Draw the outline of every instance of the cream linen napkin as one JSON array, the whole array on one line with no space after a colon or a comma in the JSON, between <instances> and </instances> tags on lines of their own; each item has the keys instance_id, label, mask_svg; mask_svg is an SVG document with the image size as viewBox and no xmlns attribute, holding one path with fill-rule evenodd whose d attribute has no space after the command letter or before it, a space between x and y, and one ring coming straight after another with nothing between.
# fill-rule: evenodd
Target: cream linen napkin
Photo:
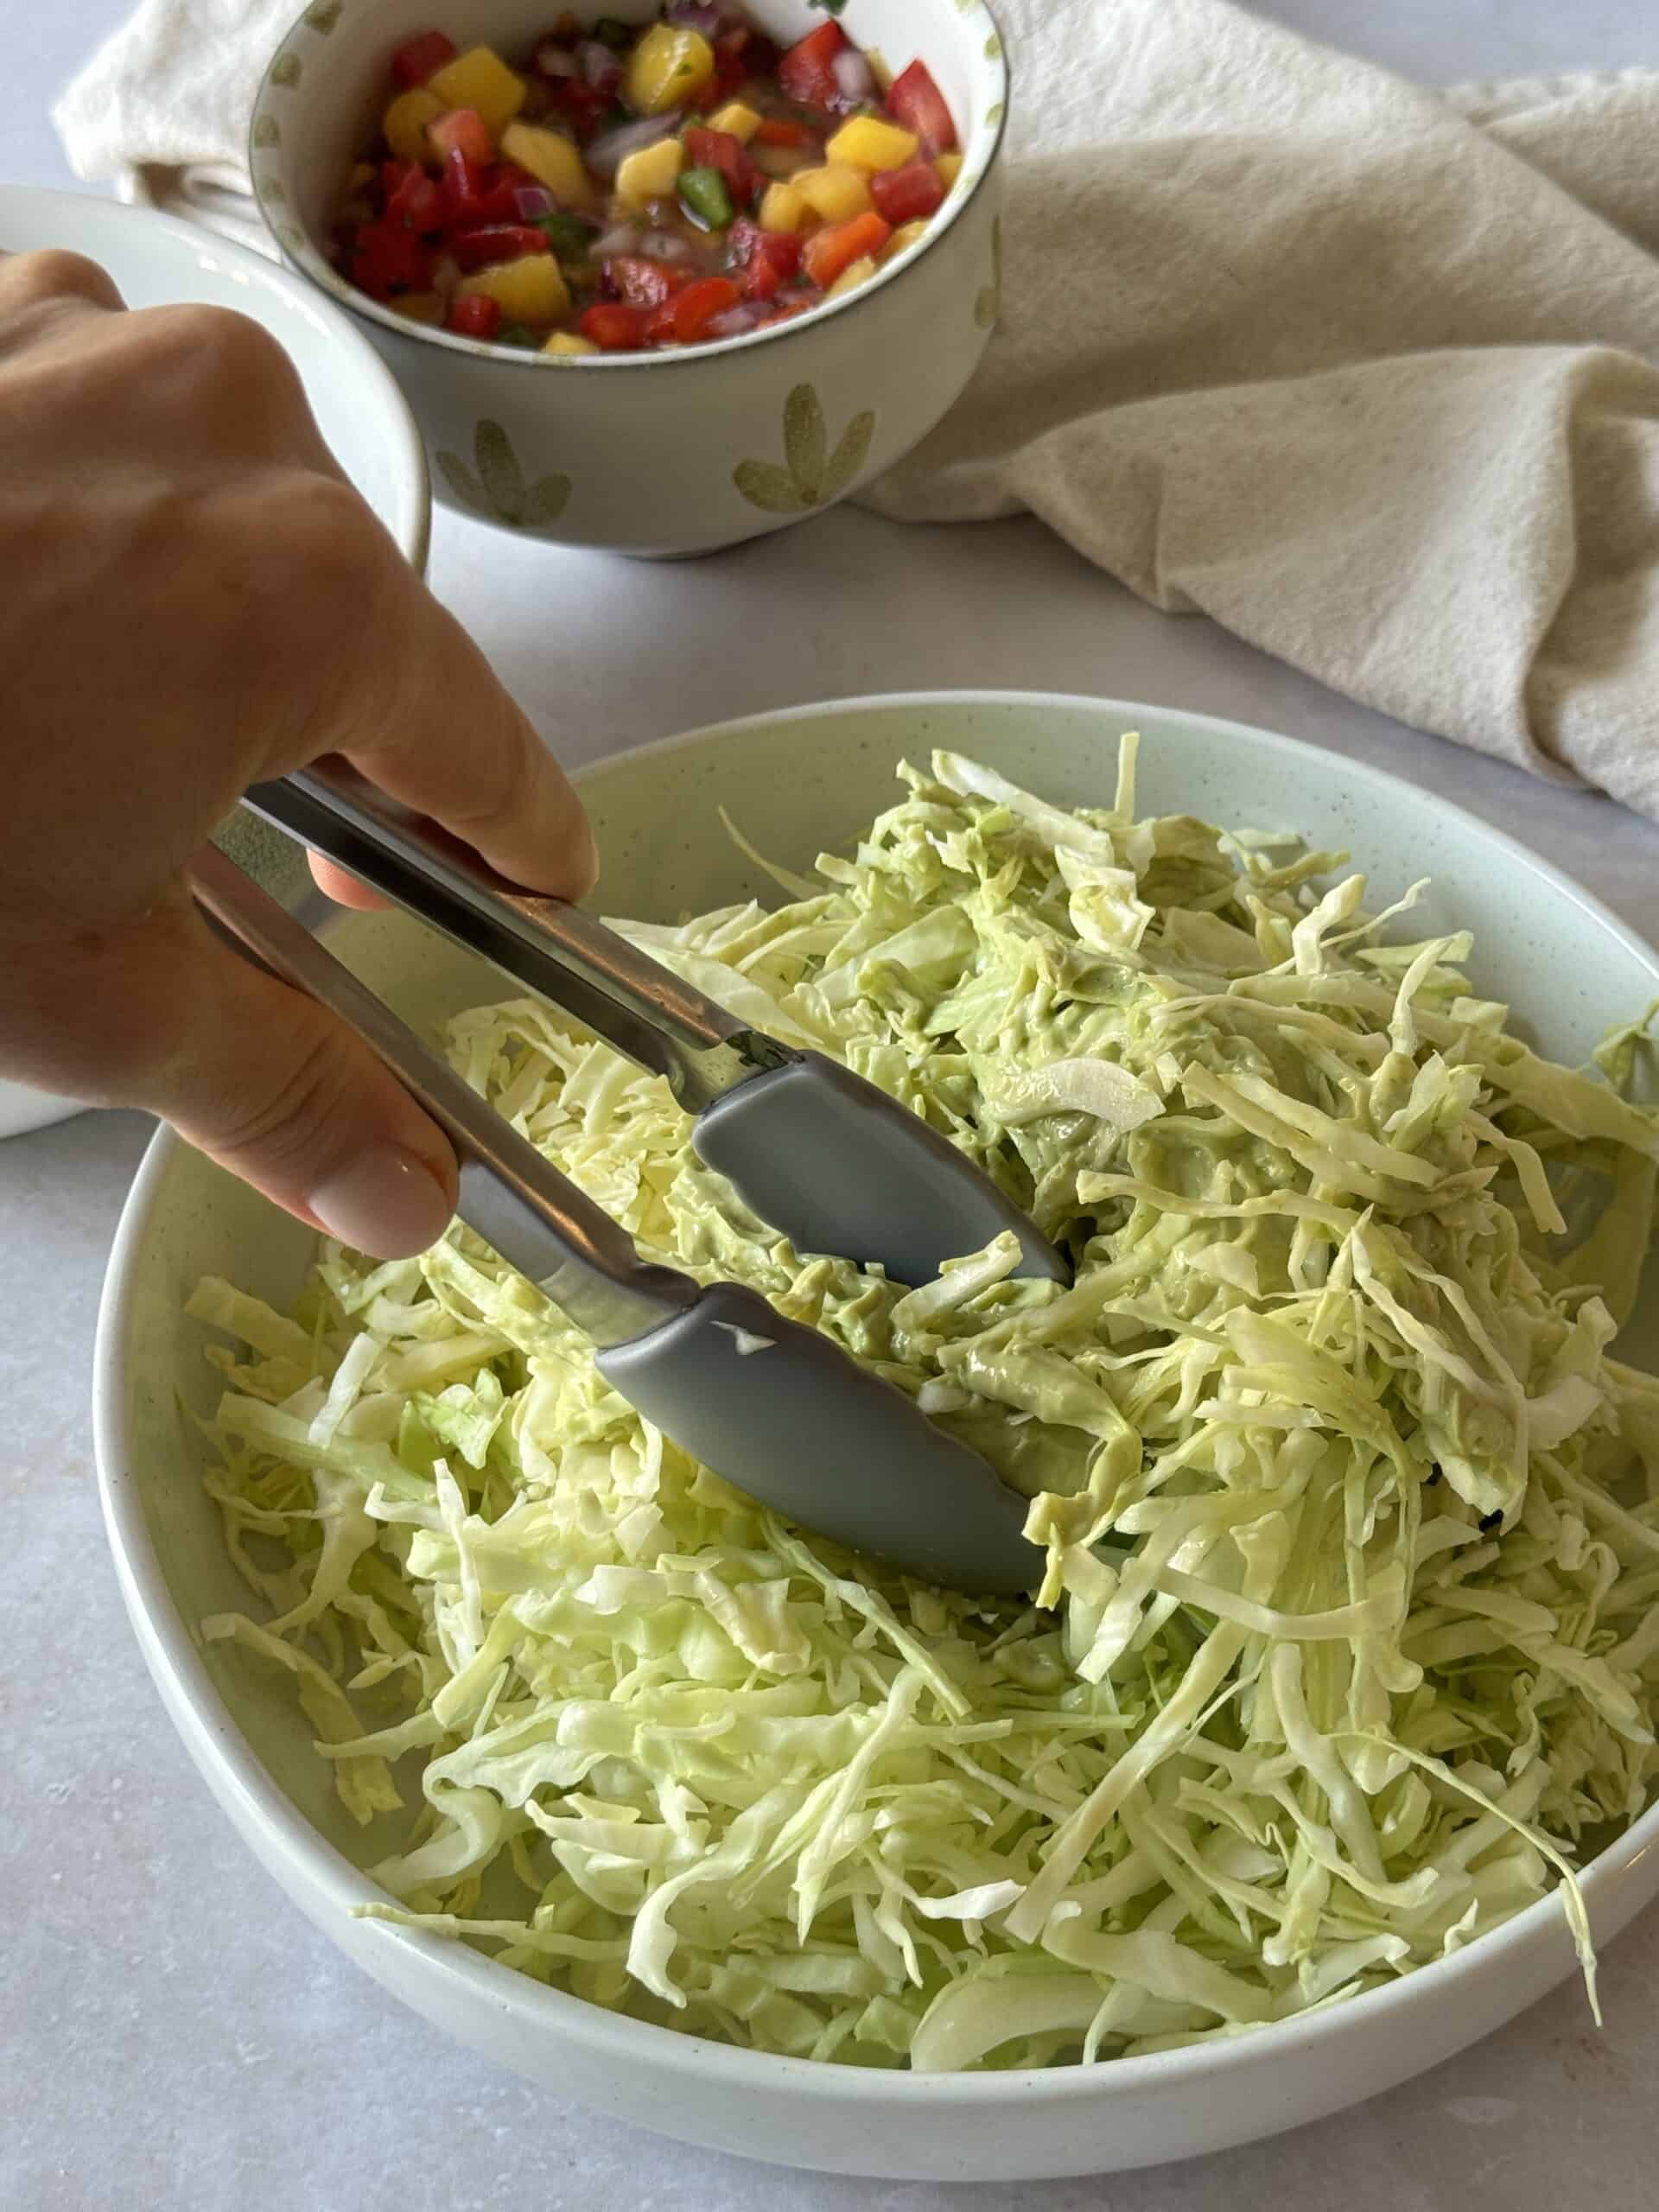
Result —
<instances>
[{"instance_id":1,"label":"cream linen napkin","mask_svg":"<svg viewBox=\"0 0 1659 2212\"><path fill-rule=\"evenodd\" d=\"M1169 611L1198 611L1359 701L1560 779L1580 779L1659 817L1659 69L1432 93L1214 0L998 0L1015 71L1001 327L969 391L935 434L862 497L899 519L963 521L1031 511L1133 590ZM56 118L79 173L253 231L237 187L243 121L258 68L289 19L294 0L148 0L64 96Z\"/></svg>"}]
</instances>

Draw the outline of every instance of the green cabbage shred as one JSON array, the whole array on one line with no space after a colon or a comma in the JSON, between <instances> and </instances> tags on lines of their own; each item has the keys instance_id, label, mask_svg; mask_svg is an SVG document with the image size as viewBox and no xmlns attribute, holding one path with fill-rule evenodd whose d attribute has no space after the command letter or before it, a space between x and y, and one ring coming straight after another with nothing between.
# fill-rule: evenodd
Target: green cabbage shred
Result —
<instances>
[{"instance_id":1,"label":"green cabbage shred","mask_svg":"<svg viewBox=\"0 0 1659 2212\"><path fill-rule=\"evenodd\" d=\"M1588 1976L1593 1963L1573 1867L1647 1802L1659 1694L1659 1382L1614 1356L1653 1232L1659 1118L1633 1100L1653 1047L1634 1022L1582 1073L1540 1059L1468 980L1466 933L1406 944L1363 905L1343 858L1176 817L1135 819L1132 737L1109 808L1062 809L949 752L902 774L909 794L775 911L751 903L629 935L748 1019L840 1056L980 1160L1075 1260L1071 1288L1016 1280L1007 1238L908 1291L837 1258L798 1255L697 1161L671 1093L549 1006L527 997L462 1014L447 1046L470 1082L655 1254L703 1279L737 1278L835 1338L990 1457L1026 1496L1047 1571L1033 1602L976 1602L891 1574L780 1522L680 1453L600 1380L581 1332L460 1225L422 1259L383 1265L329 1243L291 1317L210 1280L190 1310L227 1336L208 1485L254 1604L202 1628L288 1671L388 1900L366 1912L469 1941L525 1975L638 2017L771 2052L928 2070L1092 2061L1224 2037L1353 1996L1455 1950L1559 1885Z\"/></svg>"}]
</instances>

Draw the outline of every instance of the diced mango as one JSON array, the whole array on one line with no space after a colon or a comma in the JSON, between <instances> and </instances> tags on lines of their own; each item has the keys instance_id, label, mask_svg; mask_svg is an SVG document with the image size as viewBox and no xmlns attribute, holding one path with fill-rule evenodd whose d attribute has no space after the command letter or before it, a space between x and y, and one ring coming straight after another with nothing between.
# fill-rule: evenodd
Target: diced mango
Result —
<instances>
[{"instance_id":1,"label":"diced mango","mask_svg":"<svg viewBox=\"0 0 1659 2212\"><path fill-rule=\"evenodd\" d=\"M758 218L760 227L765 231L780 233L791 233L799 230L809 212L806 201L791 184L775 182L768 187L761 200Z\"/></svg>"},{"instance_id":2,"label":"diced mango","mask_svg":"<svg viewBox=\"0 0 1659 2212\"><path fill-rule=\"evenodd\" d=\"M715 54L709 41L695 30L662 22L647 31L629 58L623 81L624 98L638 115L655 115L685 104L708 84L715 72Z\"/></svg>"},{"instance_id":3,"label":"diced mango","mask_svg":"<svg viewBox=\"0 0 1659 2212\"><path fill-rule=\"evenodd\" d=\"M829 222L842 222L868 210L873 205L867 183L861 173L846 165L832 164L800 171L790 180L791 187L813 212Z\"/></svg>"},{"instance_id":4,"label":"diced mango","mask_svg":"<svg viewBox=\"0 0 1659 2212\"><path fill-rule=\"evenodd\" d=\"M500 139L503 156L525 169L552 194L561 207L579 209L591 205L594 188L574 140L556 131L515 120L508 124Z\"/></svg>"},{"instance_id":5,"label":"diced mango","mask_svg":"<svg viewBox=\"0 0 1659 2212\"><path fill-rule=\"evenodd\" d=\"M866 171L882 171L902 168L916 157L919 143L915 133L874 116L858 116L848 121L826 143L826 161Z\"/></svg>"},{"instance_id":6,"label":"diced mango","mask_svg":"<svg viewBox=\"0 0 1659 2212\"><path fill-rule=\"evenodd\" d=\"M918 219L896 229L882 251L880 258L884 263L895 257L922 237L927 232L928 225L926 219Z\"/></svg>"},{"instance_id":7,"label":"diced mango","mask_svg":"<svg viewBox=\"0 0 1659 2212\"><path fill-rule=\"evenodd\" d=\"M683 162L683 150L680 140L671 137L628 156L619 167L615 180L615 195L626 209L638 209L671 194Z\"/></svg>"},{"instance_id":8,"label":"diced mango","mask_svg":"<svg viewBox=\"0 0 1659 2212\"><path fill-rule=\"evenodd\" d=\"M526 81L506 66L492 48L480 45L457 56L430 77L425 89L438 99L443 109L468 108L479 113L493 137L498 138L507 124L518 113L526 96Z\"/></svg>"},{"instance_id":9,"label":"diced mango","mask_svg":"<svg viewBox=\"0 0 1659 2212\"><path fill-rule=\"evenodd\" d=\"M708 127L736 137L744 145L748 143L761 121L760 114L741 101L734 100L723 105L709 118Z\"/></svg>"},{"instance_id":10,"label":"diced mango","mask_svg":"<svg viewBox=\"0 0 1659 2212\"><path fill-rule=\"evenodd\" d=\"M457 296L483 295L498 302L505 320L533 326L550 323L569 308L569 293L556 257L550 252L527 255L515 260L495 264L462 278L456 288Z\"/></svg>"},{"instance_id":11,"label":"diced mango","mask_svg":"<svg viewBox=\"0 0 1659 2212\"><path fill-rule=\"evenodd\" d=\"M935 156L934 165L937 172L948 192L952 188L961 170L963 156L960 151L951 150Z\"/></svg>"},{"instance_id":12,"label":"diced mango","mask_svg":"<svg viewBox=\"0 0 1659 2212\"><path fill-rule=\"evenodd\" d=\"M592 341L572 332L560 331L554 333L545 342L542 349L544 353L563 357L578 357L594 354L602 350Z\"/></svg>"},{"instance_id":13,"label":"diced mango","mask_svg":"<svg viewBox=\"0 0 1659 2212\"><path fill-rule=\"evenodd\" d=\"M446 304L442 295L435 291L409 293L393 296L388 303L401 316L423 325L437 326L442 324L445 317Z\"/></svg>"},{"instance_id":14,"label":"diced mango","mask_svg":"<svg viewBox=\"0 0 1659 2212\"><path fill-rule=\"evenodd\" d=\"M876 263L873 257L866 256L849 265L833 283L824 296L829 299L834 299L855 289L870 279L876 273Z\"/></svg>"},{"instance_id":15,"label":"diced mango","mask_svg":"<svg viewBox=\"0 0 1659 2212\"><path fill-rule=\"evenodd\" d=\"M432 167L438 167L438 157L427 137L427 126L445 111L445 103L424 86L404 92L391 101L383 117L382 131L393 156Z\"/></svg>"}]
</instances>

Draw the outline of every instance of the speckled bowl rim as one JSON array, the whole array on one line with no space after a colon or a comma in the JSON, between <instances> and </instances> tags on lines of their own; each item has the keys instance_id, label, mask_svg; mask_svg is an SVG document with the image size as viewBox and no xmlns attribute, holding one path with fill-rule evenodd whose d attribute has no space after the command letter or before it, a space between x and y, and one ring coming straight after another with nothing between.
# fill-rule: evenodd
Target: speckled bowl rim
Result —
<instances>
[{"instance_id":1,"label":"speckled bowl rim","mask_svg":"<svg viewBox=\"0 0 1659 2212\"><path fill-rule=\"evenodd\" d=\"M725 354L790 340L864 303L907 272L948 232L976 198L1001 162L1013 92L1006 38L988 0L969 0L961 15L964 24L976 16L988 21L998 52L983 55L998 71L998 95L990 148L983 165L962 193L950 193L925 234L850 295L823 302L781 325L669 350L557 356L477 340L398 315L342 279L297 219L289 226L302 243L297 249L279 232L259 201L259 213L286 263L338 305L405 338L453 353L526 370L642 371L699 363ZM251 178L264 149L255 144L258 125L276 91L274 73L297 38L314 29L308 8L302 10L279 41L262 75L250 112L245 158Z\"/></svg>"},{"instance_id":2,"label":"speckled bowl rim","mask_svg":"<svg viewBox=\"0 0 1659 2212\"><path fill-rule=\"evenodd\" d=\"M753 2052L616 2013L530 1980L462 1943L377 1922L386 1942L415 1946L438 1990L447 1983L467 2001L518 2015L527 2036L542 2027L575 2037L620 2069L639 2058L714 2090L762 2093L785 2086L858 2114L948 2116L954 2108L1093 2105L1180 2087L1198 2096L1210 2082L1274 2058L1283 2064L1369 2035L1389 2010L1427 2009L1503 1967L1506 1958L1553 1936L1560 1948L1560 1982L1575 1965L1559 1889L1460 1949L1332 2009L1296 2016L1222 2041L1095 2064L956 2074L918 2074ZM276 1786L219 1696L167 1590L128 1465L122 1345L127 1332L135 1267L150 1210L181 1141L162 1129L149 1147L121 1216L106 1275L95 1344L93 1414L100 1500L120 1587L149 1667L198 1765L216 1770L263 1832L269 1859L297 1862L308 1895L343 1916L362 1904L395 1902L314 1829ZM1130 728L1148 719L1227 739L1361 791L1426 797L1402 778L1300 741L1222 718L1150 703L1014 690L869 695L761 713L698 728L594 762L573 778L579 786L601 780L610 766L715 748L733 737L770 728L783 740L800 725L887 710L923 713L988 705L1070 713L1082 708ZM1596 921L1651 972L1659 995L1659 953L1580 885L1510 836L1465 810L1435 798L1436 817ZM1658 1802L1579 1873L1588 1910L1659 1843Z\"/></svg>"}]
</instances>

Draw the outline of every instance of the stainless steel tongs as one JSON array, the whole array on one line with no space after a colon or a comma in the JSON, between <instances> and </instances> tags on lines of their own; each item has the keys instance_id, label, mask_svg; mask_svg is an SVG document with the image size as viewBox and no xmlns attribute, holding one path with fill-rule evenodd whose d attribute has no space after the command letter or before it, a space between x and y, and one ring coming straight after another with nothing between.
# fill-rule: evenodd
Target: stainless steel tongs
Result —
<instances>
[{"instance_id":1,"label":"stainless steel tongs","mask_svg":"<svg viewBox=\"0 0 1659 2212\"><path fill-rule=\"evenodd\" d=\"M642 1262L626 1232L520 1136L297 922L218 853L200 859L193 887L205 910L266 967L351 1023L447 1132L461 1161L460 1215L594 1338L600 1372L664 1433L739 1487L796 1521L929 1580L975 1592L1011 1593L1036 1586L1043 1557L1021 1535L1026 1504L977 1453L932 1425L904 1395L861 1368L819 1333L785 1320L760 1296L730 1282L705 1287L675 1270ZM625 1019L639 1023L638 1058L652 1066L661 1001L651 998L652 1021L617 993L604 961L613 946L625 953L631 992L642 969L685 998L703 1042L659 1047L666 1058L696 1051L716 1108L737 1089L816 1060L761 1039L578 912L488 884L517 919L488 955L522 982L556 981L547 993L627 1051L615 1033ZM1028 1265L1059 1275L1059 1259L992 1185L987 1228L940 1211L950 1178L921 1174L926 1202L904 1246L912 1260L970 1249L1005 1225L1021 1230ZM372 873L361 848L329 832L327 854L417 912L426 912L426 862L407 855L395 869L374 837ZM788 1103L755 1112L764 1162L787 1203L812 1201L810 1176L791 1184L766 1165ZM566 931L556 960L537 944L530 909L555 908ZM257 810L287 827L294 785L260 787ZM480 950L475 920L453 903L446 931ZM741 1067L722 1091L713 1078L725 1049ZM582 947L592 976L563 966L566 943ZM302 798L336 788L333 776L308 778ZM590 989L603 1022L575 1003L576 989ZM411 819L411 834L442 850L438 833ZM834 1184L820 1199L820 1218L836 1219ZM923 1124L874 1093L902 1123ZM446 863L465 876L474 867L464 855ZM948 1160L982 1180L947 1145ZM897 1141L880 1158L903 1158ZM842 1149L830 1173L847 1172ZM340 803L359 804L348 785Z\"/></svg>"},{"instance_id":2,"label":"stainless steel tongs","mask_svg":"<svg viewBox=\"0 0 1659 2212\"><path fill-rule=\"evenodd\" d=\"M380 792L341 762L253 787L244 802L255 812L581 1020L624 1054L667 1078L682 1104L696 1117L692 1142L703 1162L728 1177L753 1211L785 1232L799 1252L839 1254L912 1286L931 1280L945 1259L977 1249L1005 1230L1020 1238L1022 1274L1068 1280L1065 1263L1026 1215L982 1171L917 1116L823 1053L797 1049L753 1028L570 903L527 893L490 870L470 849Z\"/></svg>"}]
</instances>

